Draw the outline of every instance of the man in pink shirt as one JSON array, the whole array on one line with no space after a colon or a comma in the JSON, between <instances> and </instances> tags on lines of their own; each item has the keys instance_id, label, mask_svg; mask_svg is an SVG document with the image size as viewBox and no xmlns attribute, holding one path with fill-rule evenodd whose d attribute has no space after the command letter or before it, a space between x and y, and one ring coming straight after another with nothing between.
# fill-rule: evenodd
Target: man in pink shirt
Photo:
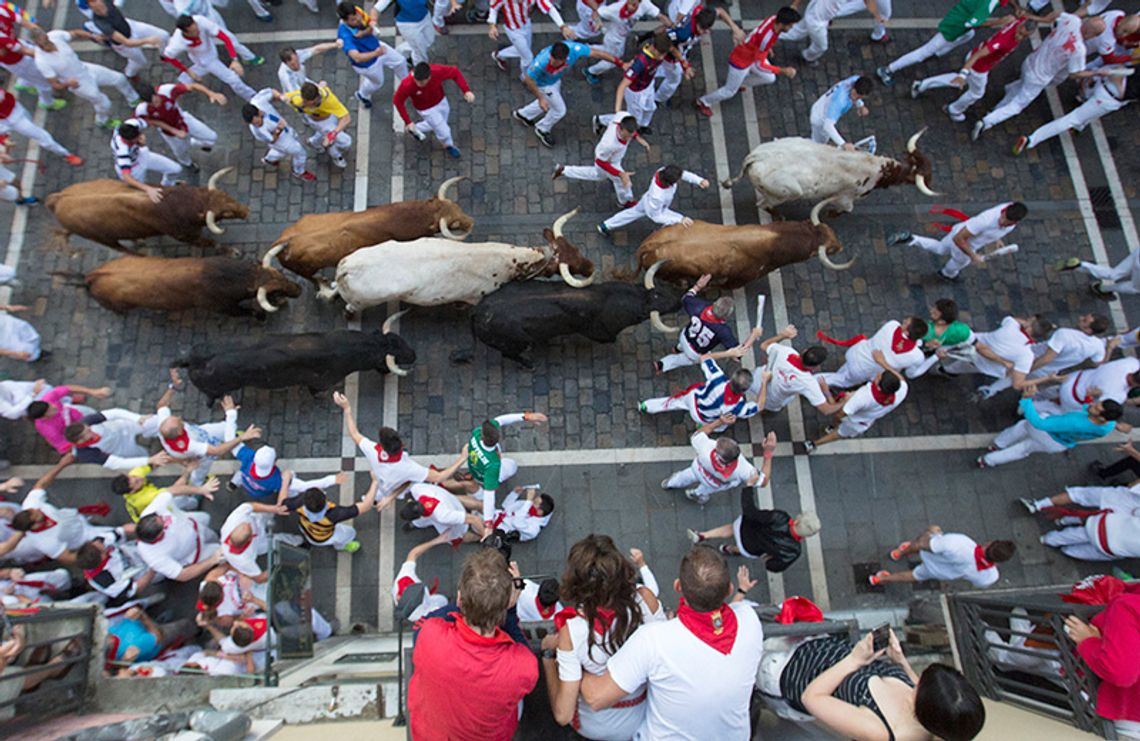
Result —
<instances>
[{"instance_id":1,"label":"man in pink shirt","mask_svg":"<svg viewBox=\"0 0 1140 741\"><path fill-rule=\"evenodd\" d=\"M110 387L93 388L77 385L61 385L44 394L40 400L34 401L27 406L27 417L33 421L38 432L59 454L64 455L72 448L72 444L65 439L64 430L69 424L81 421L86 414L94 414L94 410L88 407L70 403L64 400L82 394L94 398L108 398L111 393Z\"/></svg>"}]
</instances>

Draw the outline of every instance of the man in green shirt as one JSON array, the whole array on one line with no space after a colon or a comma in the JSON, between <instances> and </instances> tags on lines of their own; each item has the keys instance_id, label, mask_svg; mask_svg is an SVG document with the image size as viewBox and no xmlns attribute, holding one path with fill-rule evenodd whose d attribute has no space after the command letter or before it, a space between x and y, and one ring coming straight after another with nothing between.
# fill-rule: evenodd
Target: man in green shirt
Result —
<instances>
[{"instance_id":1,"label":"man in green shirt","mask_svg":"<svg viewBox=\"0 0 1140 741\"><path fill-rule=\"evenodd\" d=\"M991 26L1003 24L1003 19L990 19L991 14L999 4L1004 5L1009 1L1013 2L1015 12L1019 10L1015 0L959 0L946 14L937 26L937 32L923 45L900 57L886 66L877 68L875 73L885 85L892 85L894 73L934 56L943 56L952 50L970 41L975 35L974 28L981 26Z\"/></svg>"},{"instance_id":2,"label":"man in green shirt","mask_svg":"<svg viewBox=\"0 0 1140 741\"><path fill-rule=\"evenodd\" d=\"M524 422L545 423L547 419L546 415L534 411L502 415L486 420L472 430L467 447L467 469L472 478L472 486L467 487L474 498L482 502L484 523L492 522L495 506L495 491L501 483L510 479L519 470L515 460L503 457L500 443L502 427Z\"/></svg>"}]
</instances>

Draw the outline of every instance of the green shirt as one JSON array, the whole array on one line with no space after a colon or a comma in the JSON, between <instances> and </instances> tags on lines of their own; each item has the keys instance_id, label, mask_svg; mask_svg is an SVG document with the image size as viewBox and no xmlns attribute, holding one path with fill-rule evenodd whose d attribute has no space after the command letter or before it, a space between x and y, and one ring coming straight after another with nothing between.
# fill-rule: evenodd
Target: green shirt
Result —
<instances>
[{"instance_id":1,"label":"green shirt","mask_svg":"<svg viewBox=\"0 0 1140 741\"><path fill-rule=\"evenodd\" d=\"M472 476L481 486L484 490L493 492L498 488L500 481L501 451L498 445L489 448L482 442L481 425L474 428L469 438L467 467ZM500 421L492 420L493 424L501 429Z\"/></svg>"},{"instance_id":2,"label":"green shirt","mask_svg":"<svg viewBox=\"0 0 1140 741\"><path fill-rule=\"evenodd\" d=\"M964 323L957 320L948 324L946 328L940 335L936 333L935 326L932 321L928 326L928 331L923 340L926 344L932 341L937 341L941 347L947 347L960 344L966 342L969 338L971 331L969 327Z\"/></svg>"},{"instance_id":3,"label":"green shirt","mask_svg":"<svg viewBox=\"0 0 1140 741\"><path fill-rule=\"evenodd\" d=\"M964 35L967 31L980 25L986 21L998 4L1000 0L961 0L950 9L939 23L937 29L944 39L948 41L954 41Z\"/></svg>"}]
</instances>

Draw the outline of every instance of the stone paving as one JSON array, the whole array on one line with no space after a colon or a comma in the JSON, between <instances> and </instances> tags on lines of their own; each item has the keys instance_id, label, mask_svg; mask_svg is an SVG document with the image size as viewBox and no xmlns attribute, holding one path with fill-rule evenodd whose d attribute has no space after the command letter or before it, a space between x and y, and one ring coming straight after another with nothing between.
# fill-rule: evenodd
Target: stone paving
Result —
<instances>
[{"instance_id":1,"label":"stone paving","mask_svg":"<svg viewBox=\"0 0 1140 741\"><path fill-rule=\"evenodd\" d=\"M887 319L920 312L943 295L957 299L972 327L988 329L1008 313L1044 312L1065 326L1087 311L1106 310L1077 277L1052 273L1047 266L1060 255L1092 253L1059 139L1015 160L1008 152L1014 138L1051 118L1044 95L1020 117L970 143L967 124L950 124L939 110L948 92L910 100L909 80L950 69L949 57L904 71L892 89L875 83L868 119L846 118L840 126L852 140L874 132L881 152L900 153L909 134L929 125L920 146L933 157L937 202L973 213L1007 198L1026 201L1032 216L1014 235L1022 250L950 285L935 277L935 257L885 244L885 235L899 227L924 230L932 200L908 187L873 194L831 222L857 263L849 272L829 272L813 260L781 270L788 314L806 340L819 328L836 337L871 331ZM539 352L534 373L473 342L465 308L413 309L399 329L420 355L414 371L399 382L396 423L416 456L454 454L481 418L531 408L551 415L550 426L508 433L511 452L685 446L690 426L682 414L642 417L635 402L682 387L699 377L692 368L654 379L649 364L671 344L645 324L625 331L613 346L566 338ZM575 72L564 81L569 114L555 129L556 147L548 151L509 114L528 99L524 90L491 63L487 38L458 32L435 42L433 62L459 63L478 97L473 106L452 95L452 125L462 160L394 133L387 85L370 113L352 105L352 115L371 117L367 203L385 203L399 186L405 198L429 197L446 177L463 174L457 201L477 220L474 239L539 244L542 229L573 206L582 209L565 233L605 273L628 266L650 223L637 223L607 242L592 227L615 209L609 185L548 180L554 163L588 163L594 144L588 117L611 108L615 77L593 89ZM1038 526L1009 506L1011 498L1029 490L1040 495L1080 481L1095 448L984 472L971 467L975 451L897 452L886 449L872 454L819 456L809 459L814 496L825 525L820 541L832 607L901 604L911 590L857 591L851 565L881 560L885 551L932 521L986 539L1014 534L1022 553L1002 571L1009 584L1064 582L1086 569L1037 545ZM53 356L31 368L4 361L11 376L114 386L113 405L147 409L162 390L167 364L193 346L261 332L315 331L346 326L339 305L317 302L311 290L263 322L203 315L111 314L59 275L81 273L117 255L76 238L66 249L54 244L54 219L42 208L31 211L13 302L26 303ZM559 511L539 541L515 548L526 573L557 574L567 546L589 531L609 531L622 547L642 547L667 592L685 544L683 529L728 523L737 512L737 494L721 496L702 509L657 485L679 462L575 465L523 467L518 483L539 482L558 497ZM355 175L313 160L319 183L303 186L257 163L263 153L241 123L234 100L222 111L190 99L186 105L221 132L220 146L199 158L203 178L222 165L237 165L222 187L252 206L249 220L231 225L221 242L257 259L286 225L303 214L353 208ZM760 139L808 132L808 108L838 78L877 66L926 40L930 29L898 27L887 46L867 45L865 29L832 30L832 50L817 67L800 66L800 76L754 91ZM743 99L726 101L713 122L697 115L690 103L706 87L701 73L654 119L653 152L631 151L626 161L642 189L653 169L671 161L718 181L713 128L722 125L731 175L749 150ZM1012 421L1013 393L974 406L963 402L973 381L930 379L915 384L905 406L872 428L868 438L994 432ZM296 388L272 393L250 389L241 394L242 422L257 421L286 458L340 457L340 416L329 400ZM34 192L42 197L77 181L110 176L109 132L92 127L85 101L48 115L48 127L60 141L89 160L83 168L68 169L48 155ZM357 522L364 548L351 559L352 621L375 625L380 616L378 561L390 532L369 515ZM276 24L258 24L244 6L232 5L226 15L238 36L282 30L311 31L335 27L331 7L315 17L291 3L276 9ZM1112 155L1136 215L1137 134L1124 126L1127 111L1104 120ZM55 457L26 424L4 423L4 455L19 464L49 464ZM358 415L366 432L383 420L385 381L376 373L360 375ZM357 80L338 52L311 61L309 69L348 102ZM695 218L719 222L723 216L716 185L705 192L682 185L674 207ZM777 506L796 512L802 485L790 456L777 458L771 491ZM337 585L336 555L320 550L313 557L318 604L331 613ZM1076 140L1083 175L1094 190L1107 184L1090 131ZM268 63L246 71L253 86L274 85L278 42L249 43ZM447 549L436 549L423 563L451 591L459 559ZM990 91L974 112L988 111L1017 70L1023 50L991 75ZM739 224L758 220L750 189L742 183L731 192L732 209ZM807 558L784 574L786 594L812 594ZM192 389L176 403L191 420L217 416ZM61 480L54 494L63 501L93 497L92 483ZM1128 253L1123 231L1106 225L1101 231L1112 261ZM731 46L730 34L718 29L711 46L720 80ZM941 8L900 1L898 19L936 17ZM746 0L740 9L748 28L778 5ZM159 7L127 5L129 16L170 27ZM158 241L145 249L163 255L207 254L200 249ZM788 415L766 416L761 424L789 441ZM421 537L395 530L396 563ZM83 59L120 67L120 59L109 52L84 52ZM748 288L744 307L772 289L765 278ZM784 218L806 218L809 203L780 209ZM172 80L173 70L156 64L149 73L154 80ZM805 431L812 436L824 422L808 410ZM363 327L378 327L385 312L365 312ZM778 61L787 61L800 45L781 44ZM473 349L470 363L454 364L452 353ZM76 27L82 18L70 7L63 27ZM1138 304L1126 297L1124 312L1135 321ZM751 430L740 423L732 434L747 443ZM1072 85L1063 85L1060 99L1071 106ZM554 37L538 33L536 50ZM764 329L775 331L770 307Z\"/></svg>"}]
</instances>

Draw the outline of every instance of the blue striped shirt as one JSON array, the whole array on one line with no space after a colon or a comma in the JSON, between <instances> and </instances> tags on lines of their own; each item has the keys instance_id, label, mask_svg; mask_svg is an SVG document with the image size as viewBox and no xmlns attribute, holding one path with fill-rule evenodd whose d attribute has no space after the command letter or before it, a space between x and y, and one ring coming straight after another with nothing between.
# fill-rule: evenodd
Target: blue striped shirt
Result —
<instances>
[{"instance_id":1,"label":"blue striped shirt","mask_svg":"<svg viewBox=\"0 0 1140 741\"><path fill-rule=\"evenodd\" d=\"M708 359L701 362L701 368L707 380L695 391L694 398L698 414L703 422L710 422L726 414L733 414L739 418L751 417L759 412L757 405L749 401L742 394L733 404L725 401L725 392L730 379L714 360Z\"/></svg>"}]
</instances>

